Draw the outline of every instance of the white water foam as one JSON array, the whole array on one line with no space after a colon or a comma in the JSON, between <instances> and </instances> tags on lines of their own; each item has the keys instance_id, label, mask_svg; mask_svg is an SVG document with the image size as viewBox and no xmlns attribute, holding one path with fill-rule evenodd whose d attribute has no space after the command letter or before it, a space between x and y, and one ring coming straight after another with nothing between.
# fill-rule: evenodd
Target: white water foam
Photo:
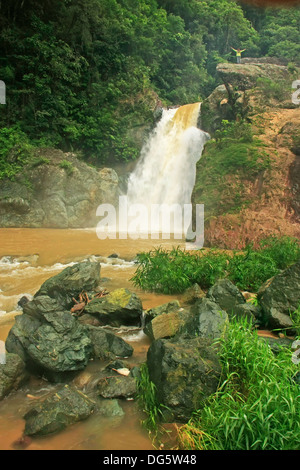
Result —
<instances>
[{"instance_id":1,"label":"white water foam","mask_svg":"<svg viewBox=\"0 0 300 470\"><path fill-rule=\"evenodd\" d=\"M31 300L33 297L33 293L24 292L9 294L11 283L10 279L14 279L21 288L22 284L22 280L35 279L39 279L45 275L51 276L57 274L69 266L73 266L77 262L61 263L56 263L52 265L42 266L31 265L30 262L25 260L21 257L4 256L0 260L0 280L1 284L0 293L0 316L10 313L18 313L21 309L18 305L19 300L24 296ZM80 261L85 261L88 259L91 261L99 261L103 269L107 268L120 269L127 269L132 267L134 263L133 261L128 261L118 258L112 258L92 255L84 258ZM36 290L40 287L38 284ZM34 286L35 281L33 281Z\"/></svg>"}]
</instances>

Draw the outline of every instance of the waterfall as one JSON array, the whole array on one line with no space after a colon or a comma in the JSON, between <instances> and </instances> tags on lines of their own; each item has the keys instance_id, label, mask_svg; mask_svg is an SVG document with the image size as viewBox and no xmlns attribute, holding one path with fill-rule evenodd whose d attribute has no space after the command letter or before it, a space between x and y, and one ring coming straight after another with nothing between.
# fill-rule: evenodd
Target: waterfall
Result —
<instances>
[{"instance_id":1,"label":"waterfall","mask_svg":"<svg viewBox=\"0 0 300 470\"><path fill-rule=\"evenodd\" d=\"M191 204L191 198L196 176L196 163L200 159L204 145L209 138L208 134L196 127L201 104L195 103L182 106L176 109L163 110L162 116L152 134L142 149L141 156L135 169L129 177L127 197L129 209L133 205L143 205L149 215L151 208L159 206L170 207L178 204L182 209L185 204ZM144 221L139 223L142 230L143 223L146 232L149 226L148 214L146 215ZM160 222L155 227L156 231L161 232ZM176 231L175 225L172 230Z\"/></svg>"}]
</instances>

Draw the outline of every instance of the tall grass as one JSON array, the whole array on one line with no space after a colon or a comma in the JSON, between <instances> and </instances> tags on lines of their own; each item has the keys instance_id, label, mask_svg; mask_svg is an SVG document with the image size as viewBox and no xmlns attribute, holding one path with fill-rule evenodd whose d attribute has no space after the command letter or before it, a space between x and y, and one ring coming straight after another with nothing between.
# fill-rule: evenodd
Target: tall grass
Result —
<instances>
[{"instance_id":1,"label":"tall grass","mask_svg":"<svg viewBox=\"0 0 300 470\"><path fill-rule=\"evenodd\" d=\"M147 364L145 363L140 366L140 377L137 381L137 396L139 404L146 416L142 423L146 429L150 432L156 434L158 430L158 424L162 417L163 411L165 407L158 402L156 392L156 388L154 384L150 379Z\"/></svg>"},{"instance_id":2,"label":"tall grass","mask_svg":"<svg viewBox=\"0 0 300 470\"><path fill-rule=\"evenodd\" d=\"M250 324L245 320L233 320L227 331L226 337L220 339L220 358L223 367L224 379L216 394L212 396L203 409L195 412L189 423L179 430L180 448L197 450L299 450L300 434L300 386L293 382L292 378L299 366L292 363L290 350L284 349L275 357L267 343L260 339L256 333L251 331Z\"/></svg>"},{"instance_id":3,"label":"tall grass","mask_svg":"<svg viewBox=\"0 0 300 470\"><path fill-rule=\"evenodd\" d=\"M277 238L273 236L261 241L259 246L256 250L250 245L246 247L243 253L234 252L230 254L214 250L206 251L202 250L191 252L174 247L171 251L162 248L158 248L148 252L139 253L136 260L137 268L132 280L135 285L143 289L168 294L181 293L187 288L196 283L205 289L213 285L218 279L227 277L241 289L256 292L265 281L296 261L300 258L300 245L298 239L287 237Z\"/></svg>"},{"instance_id":4,"label":"tall grass","mask_svg":"<svg viewBox=\"0 0 300 470\"><path fill-rule=\"evenodd\" d=\"M193 253L177 248L170 250L165 250L162 248L157 248L147 252L141 253L137 255L137 268L135 274L131 280L142 289L169 294L182 292L187 288L197 282L203 287L208 287L224 274L227 264L227 255L212 251L211 253L203 255L202 251Z\"/></svg>"}]
</instances>

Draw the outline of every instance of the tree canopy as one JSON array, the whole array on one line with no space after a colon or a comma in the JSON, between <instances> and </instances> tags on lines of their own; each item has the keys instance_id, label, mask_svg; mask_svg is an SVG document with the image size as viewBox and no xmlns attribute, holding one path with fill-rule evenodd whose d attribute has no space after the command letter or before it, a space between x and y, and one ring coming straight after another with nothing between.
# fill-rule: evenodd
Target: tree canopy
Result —
<instances>
[{"instance_id":1,"label":"tree canopy","mask_svg":"<svg viewBox=\"0 0 300 470\"><path fill-rule=\"evenodd\" d=\"M100 162L137 158L138 148L134 139L127 130L151 121L156 101L162 100L165 105L178 105L202 100L218 84L215 69L218 61L235 59L230 47L243 47L248 57L275 56L293 62L299 57L300 47L299 33L300 9L260 9L230 0L8 0L0 3L0 38L1 42L0 77L7 85L7 105L0 107L0 128L12 128L27 135L33 145L55 146L64 150L81 151L86 158L92 156Z\"/></svg>"}]
</instances>

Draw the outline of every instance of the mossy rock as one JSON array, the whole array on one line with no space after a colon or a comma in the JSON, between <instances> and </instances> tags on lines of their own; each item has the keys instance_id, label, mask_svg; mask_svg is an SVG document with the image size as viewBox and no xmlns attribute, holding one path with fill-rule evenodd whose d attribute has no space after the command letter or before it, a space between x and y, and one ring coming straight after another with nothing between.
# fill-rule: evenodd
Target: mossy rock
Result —
<instances>
[{"instance_id":1,"label":"mossy rock","mask_svg":"<svg viewBox=\"0 0 300 470\"><path fill-rule=\"evenodd\" d=\"M25 369L25 364L21 358L16 354L11 354L9 352L6 356L6 364L0 364L0 401L11 392L18 389L29 377Z\"/></svg>"},{"instance_id":2,"label":"mossy rock","mask_svg":"<svg viewBox=\"0 0 300 470\"><path fill-rule=\"evenodd\" d=\"M148 336L153 340L163 338L169 338L175 336L181 329L184 325L185 321L185 316L187 316L189 312L182 310L180 311L167 313L163 313L155 317L152 321L148 323L144 329L144 333Z\"/></svg>"},{"instance_id":3,"label":"mossy rock","mask_svg":"<svg viewBox=\"0 0 300 470\"><path fill-rule=\"evenodd\" d=\"M69 309L74 305L73 298L78 298L78 295L83 291L93 291L99 285L100 279L100 273L101 267L99 262L84 261L68 267L58 274L45 281L34 297L45 295L57 300L64 309Z\"/></svg>"},{"instance_id":4,"label":"mossy rock","mask_svg":"<svg viewBox=\"0 0 300 470\"><path fill-rule=\"evenodd\" d=\"M87 418L93 413L95 406L94 402L81 392L70 386L66 385L53 394L44 401L34 407L26 413L24 417L25 421L25 435L34 436L41 436L55 433L61 431L70 425Z\"/></svg>"},{"instance_id":5,"label":"mossy rock","mask_svg":"<svg viewBox=\"0 0 300 470\"><path fill-rule=\"evenodd\" d=\"M168 407L173 419L178 422L187 422L191 417L192 412L204 405L207 398L217 390L221 374L221 366L217 355L210 340L200 337L191 339L181 339L180 341L161 339L154 341L148 350L147 359L147 364L149 372L150 380L155 384L157 392L157 398L160 403Z\"/></svg>"},{"instance_id":6,"label":"mossy rock","mask_svg":"<svg viewBox=\"0 0 300 470\"><path fill-rule=\"evenodd\" d=\"M124 376L118 375L120 376L105 377L99 380L97 388L99 395L103 398L132 398L136 395L137 389L137 383L135 378L130 376Z\"/></svg>"},{"instance_id":7,"label":"mossy rock","mask_svg":"<svg viewBox=\"0 0 300 470\"><path fill-rule=\"evenodd\" d=\"M92 315L100 321L102 325L120 326L125 325L139 325L141 320L142 310L143 312L142 303L139 297L134 293L125 288L121 288L113 291L101 298L95 298L86 305L84 312L88 314Z\"/></svg>"}]
</instances>

